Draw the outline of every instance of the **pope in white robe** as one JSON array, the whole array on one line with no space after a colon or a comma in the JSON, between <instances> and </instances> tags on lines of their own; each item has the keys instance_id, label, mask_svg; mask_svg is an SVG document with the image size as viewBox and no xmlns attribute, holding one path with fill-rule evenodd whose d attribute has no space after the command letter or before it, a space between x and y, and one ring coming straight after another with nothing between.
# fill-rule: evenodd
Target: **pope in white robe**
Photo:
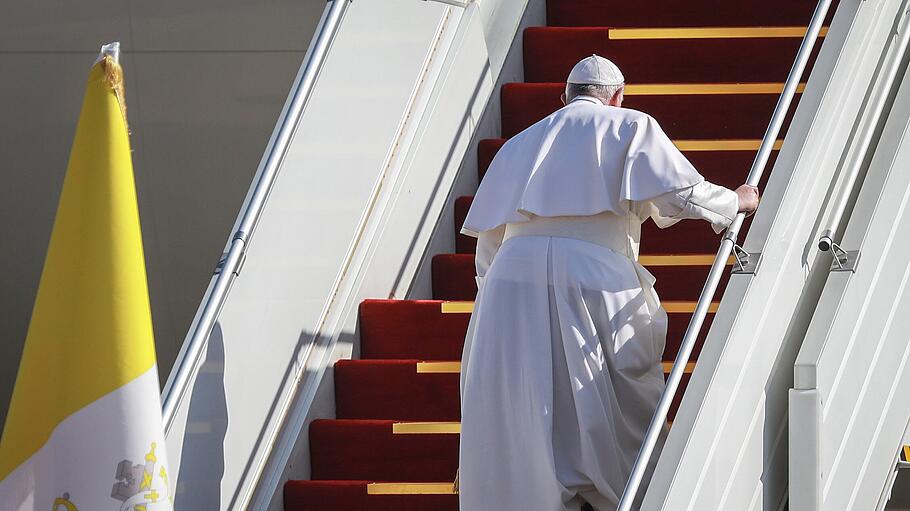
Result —
<instances>
[{"instance_id":1,"label":"pope in white robe","mask_svg":"<svg viewBox=\"0 0 910 511\"><path fill-rule=\"evenodd\" d=\"M708 220L718 233L729 225L738 211L752 211L757 204L757 189L743 185L736 192L707 182L673 144L653 118L644 113L620 107L624 78L611 61L593 55L576 64L567 83L567 105L509 140L494 158L476 195L461 232L478 237L476 260L478 292L462 359L462 422L459 481L461 511L577 511L586 501L597 511L614 511L664 386L662 362L668 319L654 289L655 278L637 262L641 223L650 217L662 228L687 218Z\"/></svg>"}]
</instances>

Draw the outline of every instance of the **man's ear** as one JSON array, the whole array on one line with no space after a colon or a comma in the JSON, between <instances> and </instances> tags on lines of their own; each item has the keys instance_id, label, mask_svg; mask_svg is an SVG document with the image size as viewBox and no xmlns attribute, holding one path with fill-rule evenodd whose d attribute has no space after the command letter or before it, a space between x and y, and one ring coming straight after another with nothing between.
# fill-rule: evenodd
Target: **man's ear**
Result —
<instances>
[{"instance_id":1,"label":"man's ear","mask_svg":"<svg viewBox=\"0 0 910 511\"><path fill-rule=\"evenodd\" d=\"M620 107L624 97L624 89L621 88L613 95L607 104L616 107Z\"/></svg>"},{"instance_id":2,"label":"man's ear","mask_svg":"<svg viewBox=\"0 0 910 511\"><path fill-rule=\"evenodd\" d=\"M560 96L560 100L564 106L565 105L567 104L567 98L565 93L563 91Z\"/></svg>"}]
</instances>

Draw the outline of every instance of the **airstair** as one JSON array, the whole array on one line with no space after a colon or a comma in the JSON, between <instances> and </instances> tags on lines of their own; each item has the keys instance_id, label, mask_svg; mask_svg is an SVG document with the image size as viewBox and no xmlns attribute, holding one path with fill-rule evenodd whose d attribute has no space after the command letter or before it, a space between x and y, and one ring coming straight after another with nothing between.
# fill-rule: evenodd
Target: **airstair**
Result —
<instances>
[{"instance_id":1,"label":"airstair","mask_svg":"<svg viewBox=\"0 0 910 511\"><path fill-rule=\"evenodd\" d=\"M686 14L667 12L666 19L657 18L645 2L621 21L613 21L604 2L594 27L589 7L579 2L550 0L547 27L528 27L523 33L524 82L505 84L501 89L501 138L482 139L478 145L478 180L504 141L560 107L565 77L576 61L592 53L610 56L634 81L627 86L624 106L650 112L708 180L734 188L745 178L734 170L750 167L792 62L779 56L796 54L814 5L807 2L780 2L779 9L760 9L778 15L772 27L741 27L749 18L724 16L703 5ZM336 418L315 420L310 426L311 481L290 481L285 488L285 509L303 510L321 507L336 509L458 509L452 486L458 459L459 405L458 387L461 351L476 289L474 279L474 240L458 233L473 197L463 195L454 203L455 254L439 254L432 259L432 300L366 300L360 306L360 359L338 361L334 368ZM641 262L657 277L660 295L670 318L665 367L669 371L720 239L707 224L693 222L662 232L649 222L643 226Z\"/></svg>"},{"instance_id":2,"label":"airstair","mask_svg":"<svg viewBox=\"0 0 910 511\"><path fill-rule=\"evenodd\" d=\"M689 334L695 342L691 360L679 361L682 379L667 416L673 427L641 509L797 509L883 509L892 489L910 416L904 367L909 353L901 325L910 315L902 294L908 276L902 217L910 183L903 137L910 117L910 96L904 93L907 0L757 0L633 2L620 8L596 0L395 2L376 4L335 0L331 2L258 171L255 182L165 392L169 450L175 454L186 495L205 487L221 509L350 510L459 509L453 483L458 459L460 355L475 293L472 239L458 233L478 183L503 142L559 107L564 78L577 59L595 53L614 59L628 79L623 106L650 112L706 179L733 188L743 182L764 141L769 158L760 183L766 195L757 216L745 220L716 294L707 293L705 325ZM706 223L684 222L664 232L649 222L642 226L641 263L653 273L670 322L663 369L671 371L721 240ZM346 82L351 64L399 70L398 74L377 74L375 90ZM806 73L790 73L800 48L805 48ZM371 94L382 100L360 112L355 106ZM794 84L792 102L778 103L788 81ZM202 462L220 456L221 474ZM779 119L780 130L767 137L771 117ZM381 15L386 24L381 38L374 25ZM813 21L819 38L805 37ZM329 104L352 103L332 113Z\"/></svg>"}]
</instances>

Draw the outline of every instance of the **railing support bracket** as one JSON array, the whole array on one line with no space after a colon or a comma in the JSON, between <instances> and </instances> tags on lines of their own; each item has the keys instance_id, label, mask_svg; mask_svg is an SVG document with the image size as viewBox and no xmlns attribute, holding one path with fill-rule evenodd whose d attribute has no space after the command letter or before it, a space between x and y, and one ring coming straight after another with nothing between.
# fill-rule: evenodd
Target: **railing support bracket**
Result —
<instances>
[{"instance_id":1,"label":"railing support bracket","mask_svg":"<svg viewBox=\"0 0 910 511\"><path fill-rule=\"evenodd\" d=\"M734 242L733 249L733 254L735 261L731 274L744 274L755 275L757 272L759 264L761 260L761 252L748 252L739 245Z\"/></svg>"},{"instance_id":2,"label":"railing support bracket","mask_svg":"<svg viewBox=\"0 0 910 511\"><path fill-rule=\"evenodd\" d=\"M831 265L830 271L844 271L855 272L859 257L860 254L858 250L853 250L849 251L845 250L836 243L832 242L831 245L831 250L833 257L833 261Z\"/></svg>"}]
</instances>

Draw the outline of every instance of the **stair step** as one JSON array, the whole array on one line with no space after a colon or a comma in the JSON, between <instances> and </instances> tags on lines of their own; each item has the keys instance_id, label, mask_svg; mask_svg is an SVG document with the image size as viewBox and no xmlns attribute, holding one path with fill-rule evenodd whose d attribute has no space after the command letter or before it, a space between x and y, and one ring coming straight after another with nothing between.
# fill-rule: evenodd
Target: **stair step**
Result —
<instances>
[{"instance_id":1,"label":"stair step","mask_svg":"<svg viewBox=\"0 0 910 511\"><path fill-rule=\"evenodd\" d=\"M663 254L692 254L715 253L720 243L721 239L705 221L685 220L667 229L660 229L651 221L646 221L641 228L641 235L640 254L644 255ZM460 233L461 227L471 205L473 197L467 196L455 200L454 227L456 238L456 252L461 253L473 253L476 249L476 239ZM753 217L748 217L744 223L741 233L742 240L750 225ZM746 171L736 180L740 183L745 180ZM722 182L716 184L726 184L731 187L737 186ZM723 180L730 182L728 177Z\"/></svg>"},{"instance_id":2,"label":"stair step","mask_svg":"<svg viewBox=\"0 0 910 511\"><path fill-rule=\"evenodd\" d=\"M458 464L458 435L449 433L422 433L429 428L420 427L436 425L421 423L403 423L390 420L335 420L321 419L311 423L309 433L311 452L311 480L359 480L428 482L453 480ZM407 433L414 430L421 433Z\"/></svg>"},{"instance_id":3,"label":"stair step","mask_svg":"<svg viewBox=\"0 0 910 511\"><path fill-rule=\"evenodd\" d=\"M678 139L702 139L723 138L762 139L775 106L783 84L672 84L672 88L660 88L665 92L674 91L678 93L641 94L636 91L649 92L640 86L628 85L624 96L623 107L646 112L655 118L670 137ZM565 83L511 83L503 85L501 92L502 106L502 135L507 138L511 137L562 107L560 96L565 90ZM697 94L685 94L685 92L712 90L709 86L725 93ZM776 92L758 94L752 93L734 93L738 91L771 90ZM782 138L790 121L788 117L781 133ZM767 85L756 90L756 85ZM795 111L795 100L790 112Z\"/></svg>"},{"instance_id":4,"label":"stair step","mask_svg":"<svg viewBox=\"0 0 910 511\"><path fill-rule=\"evenodd\" d=\"M409 421L458 421L460 417L459 373L418 372L418 360L343 360L336 363L335 370L336 414L339 419L355 419ZM670 410L670 421L674 419L679 399ZM683 388L688 382L688 372L683 379Z\"/></svg>"},{"instance_id":5,"label":"stair step","mask_svg":"<svg viewBox=\"0 0 910 511\"><path fill-rule=\"evenodd\" d=\"M478 181L482 181L484 175L490 164L498 151L507 140L503 138L498 138L494 139L483 139L479 141L477 153L478 161Z\"/></svg>"},{"instance_id":6,"label":"stair step","mask_svg":"<svg viewBox=\"0 0 910 511\"><path fill-rule=\"evenodd\" d=\"M401 359L408 360L460 360L470 314L442 314L443 301L381 300L366 300L361 306L361 358L365 360ZM681 340L685 333L691 313L668 313L668 332L664 359L670 360L675 357ZM691 359L696 359L712 322L714 314L708 314ZM421 419L391 416L378 418L410 420L444 420L435 418Z\"/></svg>"},{"instance_id":7,"label":"stair step","mask_svg":"<svg viewBox=\"0 0 910 511\"><path fill-rule=\"evenodd\" d=\"M687 39L610 39L610 28L596 27L530 27L524 31L523 47L525 78L526 82L564 82L570 70L580 59L595 53L611 59L619 66L627 80L633 83L763 82L782 82L786 80L801 41L798 37ZM821 45L817 45L814 58Z\"/></svg>"},{"instance_id":8,"label":"stair step","mask_svg":"<svg viewBox=\"0 0 910 511\"><path fill-rule=\"evenodd\" d=\"M451 481L432 484L396 483L364 481L288 481L284 488L284 503L286 511L308 511L329 509L335 511L458 511L458 495L446 489L453 487Z\"/></svg>"},{"instance_id":9,"label":"stair step","mask_svg":"<svg viewBox=\"0 0 910 511\"><path fill-rule=\"evenodd\" d=\"M643 256L640 261L657 279L656 288L661 298L665 300L696 300L703 286L715 254L705 254L701 259L708 264L685 264L697 256L685 255ZM474 300L476 292L474 256L470 254L439 254L432 259L432 278L434 298L438 300ZM721 290L725 286L730 274L725 272L721 286Z\"/></svg>"},{"instance_id":10,"label":"stair step","mask_svg":"<svg viewBox=\"0 0 910 511\"><path fill-rule=\"evenodd\" d=\"M417 373L417 360L343 360L336 363L334 372L335 382L336 416L341 419L384 419L406 421L457 421L460 417L459 394L459 377L453 374Z\"/></svg>"},{"instance_id":11,"label":"stair step","mask_svg":"<svg viewBox=\"0 0 910 511\"><path fill-rule=\"evenodd\" d=\"M460 233L473 201L473 196L464 196L456 199L454 203L454 219L455 245L456 253L476 253L477 238Z\"/></svg>"},{"instance_id":12,"label":"stair step","mask_svg":"<svg viewBox=\"0 0 910 511\"><path fill-rule=\"evenodd\" d=\"M685 26L795 26L808 24L817 2L805 0L657 0L623 3L620 8L614 3L597 0L547 0L547 22L552 26L674 27ZM836 9L832 6L831 13Z\"/></svg>"},{"instance_id":13,"label":"stair step","mask_svg":"<svg viewBox=\"0 0 910 511\"><path fill-rule=\"evenodd\" d=\"M474 254L438 254L432 258L432 286L434 299L441 300L475 300L477 289L474 278L476 275Z\"/></svg>"},{"instance_id":14,"label":"stair step","mask_svg":"<svg viewBox=\"0 0 910 511\"><path fill-rule=\"evenodd\" d=\"M361 359L391 359L454 360L460 359L469 318L459 315L441 314L441 301L427 300L366 300L360 304L360 317Z\"/></svg>"}]
</instances>

